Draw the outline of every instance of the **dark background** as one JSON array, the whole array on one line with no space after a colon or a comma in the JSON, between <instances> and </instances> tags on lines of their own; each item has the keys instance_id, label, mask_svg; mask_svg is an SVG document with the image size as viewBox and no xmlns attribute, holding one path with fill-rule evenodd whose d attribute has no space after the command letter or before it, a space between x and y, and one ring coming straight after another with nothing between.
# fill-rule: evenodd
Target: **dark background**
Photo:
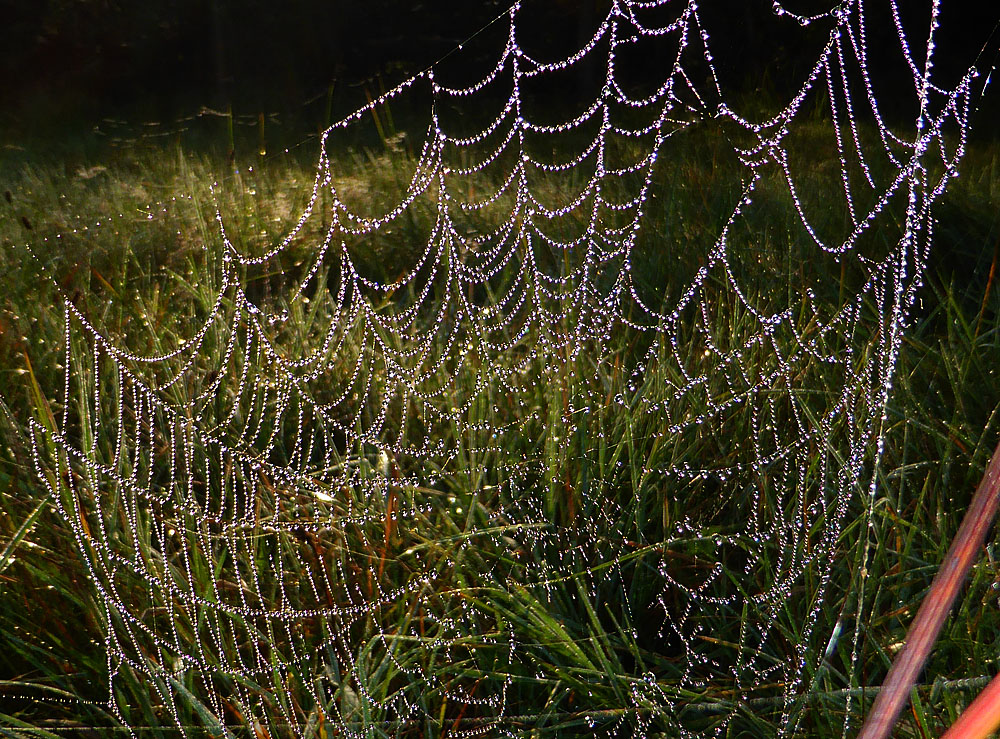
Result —
<instances>
[{"instance_id":1,"label":"dark background","mask_svg":"<svg viewBox=\"0 0 1000 739\"><path fill-rule=\"evenodd\" d=\"M507 0L0 0L0 127L10 136L48 126L87 126L108 116L137 121L168 121L205 105L252 114L294 112L317 98L322 109L332 88L333 113L346 114L379 89L430 65L506 10ZM730 90L781 94L798 86L828 35L829 21L802 29L792 19L775 17L770 0L706 0L700 9L723 84ZM996 29L1000 6L995 0L943 0L936 73L940 84L950 85L990 42L978 64L987 69L995 60L1000 34ZM524 0L525 34L541 47L567 49L590 34L606 11L607 0ZM889 0L866 0L873 21L868 40L874 55L895 53L898 45L888 12ZM905 22L917 34L911 41L918 58L922 57L930 0L900 0ZM505 20L476 40L484 60L495 54ZM976 126L996 130L996 92L986 98ZM809 13L832 6L831 0L786 0L787 9ZM878 92L892 97L893 83Z\"/></svg>"}]
</instances>

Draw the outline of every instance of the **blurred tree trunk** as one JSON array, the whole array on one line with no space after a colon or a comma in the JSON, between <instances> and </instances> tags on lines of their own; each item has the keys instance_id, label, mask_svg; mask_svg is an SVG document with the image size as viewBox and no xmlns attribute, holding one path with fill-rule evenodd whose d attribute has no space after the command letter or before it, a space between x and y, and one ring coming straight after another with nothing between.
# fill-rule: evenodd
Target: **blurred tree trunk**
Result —
<instances>
[{"instance_id":1,"label":"blurred tree trunk","mask_svg":"<svg viewBox=\"0 0 1000 739\"><path fill-rule=\"evenodd\" d=\"M231 97L233 76L228 72L225 43L225 29L227 25L220 6L220 0L212 0L212 29L213 57L215 77L220 106L231 104Z\"/></svg>"}]
</instances>

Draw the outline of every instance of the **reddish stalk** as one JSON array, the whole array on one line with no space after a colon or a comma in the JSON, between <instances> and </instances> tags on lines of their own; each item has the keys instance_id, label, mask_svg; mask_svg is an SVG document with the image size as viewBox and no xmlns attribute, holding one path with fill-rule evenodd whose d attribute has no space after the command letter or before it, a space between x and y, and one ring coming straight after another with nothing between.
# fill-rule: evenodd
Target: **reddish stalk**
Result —
<instances>
[{"instance_id":1,"label":"reddish stalk","mask_svg":"<svg viewBox=\"0 0 1000 739\"><path fill-rule=\"evenodd\" d=\"M983 739L991 735L1000 725L1000 675L997 675L942 737L942 739Z\"/></svg>"},{"instance_id":2,"label":"reddish stalk","mask_svg":"<svg viewBox=\"0 0 1000 739\"><path fill-rule=\"evenodd\" d=\"M1000 504L1000 446L998 446L981 481L953 542L910 628L903 647L897 655L869 714L857 739L884 739L888 737L913 687L971 566L976 560Z\"/></svg>"}]
</instances>

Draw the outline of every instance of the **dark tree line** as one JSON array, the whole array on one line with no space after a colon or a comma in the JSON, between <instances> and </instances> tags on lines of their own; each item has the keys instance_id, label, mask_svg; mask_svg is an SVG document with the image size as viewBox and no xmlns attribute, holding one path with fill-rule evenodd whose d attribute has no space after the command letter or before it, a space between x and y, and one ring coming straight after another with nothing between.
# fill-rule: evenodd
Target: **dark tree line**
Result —
<instances>
[{"instance_id":1,"label":"dark tree line","mask_svg":"<svg viewBox=\"0 0 1000 739\"><path fill-rule=\"evenodd\" d=\"M247 109L281 110L321 93L333 83L350 85L379 74L400 78L432 63L505 10L506 0L144 0L5 0L0 3L0 117L30 116L34 108L105 116L141 103L147 116L166 118L193 104L223 105L234 100ZM791 20L774 16L771 0L706 0L699 10L712 36L719 74L726 85L740 89L795 87L826 39L829 23L799 30ZM938 69L949 78L971 63L1000 16L1000 6L969 0L944 0ZM568 49L587 36L606 9L609 0L524 0L527 36L540 45ZM865 4L879 22L869 38L876 58L897 45L887 11L889 0L870 0ZM898 3L914 29L926 29L930 1ZM834 0L786 0L786 8L811 13L837 4ZM482 42L482 56L496 53L488 38ZM924 42L919 36L911 40L916 49Z\"/></svg>"},{"instance_id":2,"label":"dark tree line","mask_svg":"<svg viewBox=\"0 0 1000 739\"><path fill-rule=\"evenodd\" d=\"M353 82L391 69L408 70L427 65L502 11L499 0L480 2L400 2L396 0L338 0L278 2L269 0L8 0L0 16L0 102L8 111L36 98L62 99L83 105L98 100L107 110L158 96L166 107L181 101L221 105L234 96L253 104L268 102L275 106L300 100L325 88L334 80Z\"/></svg>"}]
</instances>

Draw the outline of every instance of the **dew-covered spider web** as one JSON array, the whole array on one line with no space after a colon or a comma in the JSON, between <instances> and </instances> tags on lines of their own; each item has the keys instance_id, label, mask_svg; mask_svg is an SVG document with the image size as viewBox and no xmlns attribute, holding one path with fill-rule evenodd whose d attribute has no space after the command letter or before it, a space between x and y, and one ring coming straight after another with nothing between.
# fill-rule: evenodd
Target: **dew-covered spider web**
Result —
<instances>
[{"instance_id":1,"label":"dew-covered spider web","mask_svg":"<svg viewBox=\"0 0 1000 739\"><path fill-rule=\"evenodd\" d=\"M142 354L66 300L65 413L32 426L37 471L73 532L106 616L110 706L132 729L156 719L190 732L200 725L256 735L518 734L538 727L604 733L720 734L747 712L767 712L786 734L800 725L817 681L856 688L859 604L834 565L859 555L840 546L846 525L873 503L894 365L930 249L934 206L963 155L972 71L942 88L932 65L940 3L914 22L893 1L875 12L856 0L806 18L774 5L789 37L807 30L818 39L814 63L775 106L726 90L713 62L711 33L696 2L615 0L574 50L555 52L528 32L521 3L458 51L325 131L311 193L294 227L278 239L244 233L221 206L204 276L217 297L199 308L185 342ZM391 111L418 123L389 141L397 153L360 172L339 143ZM115 687L125 672L142 677L163 715L137 716ZM868 42L878 22L880 49Z\"/></svg>"}]
</instances>

